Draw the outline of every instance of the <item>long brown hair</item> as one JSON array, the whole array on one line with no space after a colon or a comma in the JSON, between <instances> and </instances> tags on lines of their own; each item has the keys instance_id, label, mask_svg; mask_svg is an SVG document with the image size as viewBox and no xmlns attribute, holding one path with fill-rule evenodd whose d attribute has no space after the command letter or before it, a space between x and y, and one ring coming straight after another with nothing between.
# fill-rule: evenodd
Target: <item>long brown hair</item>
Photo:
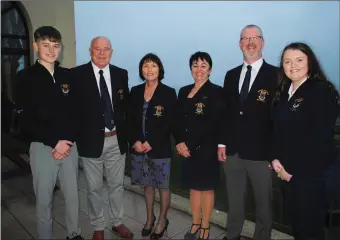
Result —
<instances>
[{"instance_id":1,"label":"long brown hair","mask_svg":"<svg viewBox=\"0 0 340 240\"><path fill-rule=\"evenodd\" d=\"M324 81L328 83L329 87L334 94L339 106L339 94L334 85L329 81L324 72L316 56L310 47L306 43L298 42L293 42L286 46L282 52L280 60L279 73L279 81L280 83L277 90L273 100L274 107L278 102L280 100L281 94L286 86L291 83L291 81L284 72L283 65L283 59L284 53L288 50L298 50L302 52L307 56L308 62L308 75L310 79L307 81Z\"/></svg>"}]
</instances>

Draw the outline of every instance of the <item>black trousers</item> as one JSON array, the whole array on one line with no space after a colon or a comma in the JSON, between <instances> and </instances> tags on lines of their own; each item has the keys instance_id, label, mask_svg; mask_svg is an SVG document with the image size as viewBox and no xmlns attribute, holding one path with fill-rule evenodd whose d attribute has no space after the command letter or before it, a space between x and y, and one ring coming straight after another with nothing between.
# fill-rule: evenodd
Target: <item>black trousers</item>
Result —
<instances>
[{"instance_id":1,"label":"black trousers","mask_svg":"<svg viewBox=\"0 0 340 240\"><path fill-rule=\"evenodd\" d=\"M284 206L285 214L292 226L293 237L297 240L325 240L325 233L324 229L325 225L325 219L327 211L327 200L326 177L322 176L313 176L303 177L293 176L290 182L283 182L282 187L284 199Z\"/></svg>"}]
</instances>

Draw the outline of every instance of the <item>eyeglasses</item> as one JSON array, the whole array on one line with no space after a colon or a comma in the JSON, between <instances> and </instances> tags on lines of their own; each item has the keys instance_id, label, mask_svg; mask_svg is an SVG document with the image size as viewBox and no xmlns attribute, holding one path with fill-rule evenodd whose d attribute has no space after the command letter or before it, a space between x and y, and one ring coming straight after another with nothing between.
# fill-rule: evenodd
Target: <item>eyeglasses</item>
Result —
<instances>
[{"instance_id":1,"label":"eyeglasses","mask_svg":"<svg viewBox=\"0 0 340 240\"><path fill-rule=\"evenodd\" d=\"M261 36L256 36L252 37L243 37L239 40L242 42L246 42L251 40L254 41L259 41L259 40L264 38Z\"/></svg>"},{"instance_id":2,"label":"eyeglasses","mask_svg":"<svg viewBox=\"0 0 340 240\"><path fill-rule=\"evenodd\" d=\"M102 49L98 48L92 48L95 53L98 54L102 53L103 52L105 54L107 54L111 52L113 50L110 48L106 48Z\"/></svg>"}]
</instances>

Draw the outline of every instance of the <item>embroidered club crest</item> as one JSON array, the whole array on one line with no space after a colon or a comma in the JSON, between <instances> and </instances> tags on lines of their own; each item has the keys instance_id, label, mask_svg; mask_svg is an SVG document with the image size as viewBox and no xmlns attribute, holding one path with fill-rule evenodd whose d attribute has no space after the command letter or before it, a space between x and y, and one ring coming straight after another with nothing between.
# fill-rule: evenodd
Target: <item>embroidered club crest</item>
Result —
<instances>
[{"instance_id":1,"label":"embroidered club crest","mask_svg":"<svg viewBox=\"0 0 340 240\"><path fill-rule=\"evenodd\" d=\"M153 115L157 117L161 117L163 113L164 108L162 106L158 105L154 107L155 109L155 113Z\"/></svg>"},{"instance_id":2,"label":"embroidered club crest","mask_svg":"<svg viewBox=\"0 0 340 240\"><path fill-rule=\"evenodd\" d=\"M200 102L195 104L196 108L195 114L199 115L203 115L203 108L206 106L202 103Z\"/></svg>"},{"instance_id":3,"label":"embroidered club crest","mask_svg":"<svg viewBox=\"0 0 340 240\"><path fill-rule=\"evenodd\" d=\"M121 101L124 97L124 93L123 89L119 89L118 92L120 99Z\"/></svg>"},{"instance_id":4,"label":"embroidered club crest","mask_svg":"<svg viewBox=\"0 0 340 240\"><path fill-rule=\"evenodd\" d=\"M70 91L70 87L69 84L62 84L61 87L62 92L64 95L68 95L69 91Z\"/></svg>"},{"instance_id":5,"label":"embroidered club crest","mask_svg":"<svg viewBox=\"0 0 340 240\"><path fill-rule=\"evenodd\" d=\"M266 96L270 94L269 93L268 91L264 89L262 89L258 90L258 92L259 94L256 100L260 102L266 102Z\"/></svg>"},{"instance_id":6,"label":"embroidered club crest","mask_svg":"<svg viewBox=\"0 0 340 240\"><path fill-rule=\"evenodd\" d=\"M304 100L303 98L299 98L295 99L295 100L292 106L291 111L296 111L296 110Z\"/></svg>"}]
</instances>

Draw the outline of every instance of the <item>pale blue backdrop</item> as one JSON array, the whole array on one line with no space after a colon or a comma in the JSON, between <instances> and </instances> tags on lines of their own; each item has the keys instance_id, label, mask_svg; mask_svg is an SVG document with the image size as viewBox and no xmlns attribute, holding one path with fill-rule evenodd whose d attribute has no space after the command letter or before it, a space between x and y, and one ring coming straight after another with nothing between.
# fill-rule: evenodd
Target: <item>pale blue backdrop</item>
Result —
<instances>
[{"instance_id":1,"label":"pale blue backdrop","mask_svg":"<svg viewBox=\"0 0 340 240\"><path fill-rule=\"evenodd\" d=\"M285 45L293 41L303 41L309 44L314 49L331 81L339 88L339 27L339 13L340 5L339 1L303 1L299 2L291 1L282 2L240 1L236 2L222 1L213 2L209 1L193 1L183 2L177 1L159 2L143 1L139 2L125 1L75 1L76 44L77 56L77 64L82 64L88 62L90 58L88 50L91 39L95 36L102 35L110 38L114 49L114 53L111 63L129 70L129 87L133 86L141 82L138 75L138 64L141 58L148 52L153 52L161 58L165 68L165 77L164 82L177 90L182 86L193 82L190 72L188 61L191 54L197 51L207 51L213 59L213 69L211 81L222 86L226 71L242 63L242 55L238 45L240 31L246 24L256 24L262 28L265 40L264 59L274 65L278 65L281 52Z\"/></svg>"}]
</instances>

